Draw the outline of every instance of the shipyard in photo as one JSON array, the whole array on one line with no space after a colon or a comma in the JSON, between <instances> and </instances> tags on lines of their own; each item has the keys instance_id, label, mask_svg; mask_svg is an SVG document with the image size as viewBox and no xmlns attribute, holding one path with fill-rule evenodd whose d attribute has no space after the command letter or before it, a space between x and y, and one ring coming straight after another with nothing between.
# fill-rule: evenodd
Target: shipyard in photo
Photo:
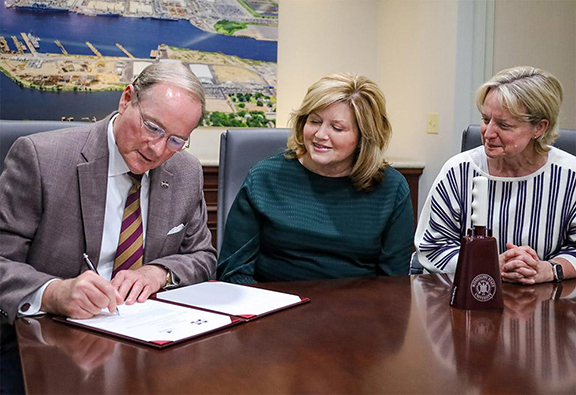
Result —
<instances>
[{"instance_id":1,"label":"shipyard in photo","mask_svg":"<svg viewBox=\"0 0 576 395\"><path fill-rule=\"evenodd\" d=\"M195 26L202 23L193 21L212 21L210 27L204 26L205 31L223 31L225 35L209 33L217 44L224 40L235 52L239 47L246 58L220 53L218 45L212 45L208 51L194 50L173 45L157 44L160 39L149 40L146 44L127 35L122 36L113 33L104 37L86 29L86 37L74 31L59 37L58 31L36 25L37 17L31 18L32 22L0 36L0 71L21 87L46 92L64 92L68 91L87 92L122 91L149 63L161 61L180 61L189 66L202 82L206 94L207 102L204 126L261 127L274 126L276 115L276 78L277 70L275 44L277 29L277 2L270 0L242 0L243 7L237 0L152 0L130 1L84 0L7 0L4 4L8 13L20 9L27 9L44 12L71 12L83 15L53 15L49 20L67 23L71 20L86 21L86 15L95 15L88 20L95 20L104 16L108 32L115 32L116 28L132 22L109 16L145 18L137 22L145 31L183 24L193 36L203 42L207 34L184 22L171 22L177 19L187 19ZM260 57L262 45L273 49L272 61L254 60L250 56ZM238 35L253 28L266 34L245 34L261 40L225 36ZM251 27L250 23L257 23L258 27ZM191 45L180 40L180 45ZM172 34L179 32L180 26ZM161 40L171 40L168 36Z\"/></svg>"},{"instance_id":2,"label":"shipyard in photo","mask_svg":"<svg viewBox=\"0 0 576 395\"><path fill-rule=\"evenodd\" d=\"M236 0L142 0L138 1L126 0L122 1L112 0L6 0L5 4L7 8L11 7L41 11L62 12L72 12L92 16L116 16L170 20L186 20L203 31L251 37L261 40L277 40L278 14L278 0L244 0L240 2ZM234 23L234 27L225 24L222 29L217 28L219 22Z\"/></svg>"}]
</instances>

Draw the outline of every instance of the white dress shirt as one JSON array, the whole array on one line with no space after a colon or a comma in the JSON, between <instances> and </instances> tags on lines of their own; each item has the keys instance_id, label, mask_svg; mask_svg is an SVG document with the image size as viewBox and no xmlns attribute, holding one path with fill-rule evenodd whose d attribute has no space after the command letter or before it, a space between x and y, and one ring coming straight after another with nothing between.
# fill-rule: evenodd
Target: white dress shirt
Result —
<instances>
[{"instance_id":1,"label":"white dress shirt","mask_svg":"<svg viewBox=\"0 0 576 395\"><path fill-rule=\"evenodd\" d=\"M108 146L109 150L108 181L106 199L103 234L100 254L97 269L102 277L108 280L111 280L116 250L117 250L125 203L127 199L129 191L132 186L132 182L128 174L130 170L119 151L116 145L113 130L113 122L117 115L111 119L108 128ZM141 181L141 196L140 201L142 216L144 246L145 246L147 223L147 218L149 199L149 172L145 172Z\"/></svg>"}]
</instances>

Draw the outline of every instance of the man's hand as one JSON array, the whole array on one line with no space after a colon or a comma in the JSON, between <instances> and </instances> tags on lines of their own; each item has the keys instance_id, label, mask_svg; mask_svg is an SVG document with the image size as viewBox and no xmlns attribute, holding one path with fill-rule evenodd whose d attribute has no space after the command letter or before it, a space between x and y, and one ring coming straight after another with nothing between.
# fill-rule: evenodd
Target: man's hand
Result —
<instances>
[{"instance_id":1,"label":"man's hand","mask_svg":"<svg viewBox=\"0 0 576 395\"><path fill-rule=\"evenodd\" d=\"M111 283L113 287L117 290L122 300L128 305L134 304L137 301L141 303L148 299L149 296L158 291L165 286L167 271L163 267L152 264L142 266L136 270L122 270L117 273Z\"/></svg>"},{"instance_id":2,"label":"man's hand","mask_svg":"<svg viewBox=\"0 0 576 395\"><path fill-rule=\"evenodd\" d=\"M84 319L89 318L100 313L102 309L107 307L111 313L115 312L117 304L122 304L122 299L119 294L110 283L92 271L87 271L74 279L58 280L51 283L46 287L42 299L41 310L50 313L58 314L74 318Z\"/></svg>"}]
</instances>

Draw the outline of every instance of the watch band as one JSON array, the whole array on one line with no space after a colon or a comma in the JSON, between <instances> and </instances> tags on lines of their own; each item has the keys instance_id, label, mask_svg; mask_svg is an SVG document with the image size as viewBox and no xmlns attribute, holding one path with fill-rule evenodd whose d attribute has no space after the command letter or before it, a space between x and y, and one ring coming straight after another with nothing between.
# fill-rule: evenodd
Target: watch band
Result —
<instances>
[{"instance_id":1,"label":"watch band","mask_svg":"<svg viewBox=\"0 0 576 395\"><path fill-rule=\"evenodd\" d=\"M556 282L560 282L564 279L564 275L562 265L558 262L552 259L548 260L548 261L552 266L553 270L554 280Z\"/></svg>"},{"instance_id":2,"label":"watch band","mask_svg":"<svg viewBox=\"0 0 576 395\"><path fill-rule=\"evenodd\" d=\"M174 286L175 284L173 280L173 276L171 271L170 270L166 268L167 272L166 277L166 283L164 287L165 288L169 288Z\"/></svg>"}]
</instances>

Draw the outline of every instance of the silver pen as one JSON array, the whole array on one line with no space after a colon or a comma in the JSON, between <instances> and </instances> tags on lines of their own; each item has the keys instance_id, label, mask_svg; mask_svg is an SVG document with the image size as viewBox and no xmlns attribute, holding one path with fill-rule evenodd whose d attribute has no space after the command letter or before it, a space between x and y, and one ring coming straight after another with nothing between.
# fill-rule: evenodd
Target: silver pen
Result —
<instances>
[{"instance_id":1,"label":"silver pen","mask_svg":"<svg viewBox=\"0 0 576 395\"><path fill-rule=\"evenodd\" d=\"M83 259L89 269L90 270L98 275L100 275L99 274L96 268L92 262L89 257L86 253L83 253ZM119 316L120 315L117 305L116 307L116 312Z\"/></svg>"}]
</instances>

